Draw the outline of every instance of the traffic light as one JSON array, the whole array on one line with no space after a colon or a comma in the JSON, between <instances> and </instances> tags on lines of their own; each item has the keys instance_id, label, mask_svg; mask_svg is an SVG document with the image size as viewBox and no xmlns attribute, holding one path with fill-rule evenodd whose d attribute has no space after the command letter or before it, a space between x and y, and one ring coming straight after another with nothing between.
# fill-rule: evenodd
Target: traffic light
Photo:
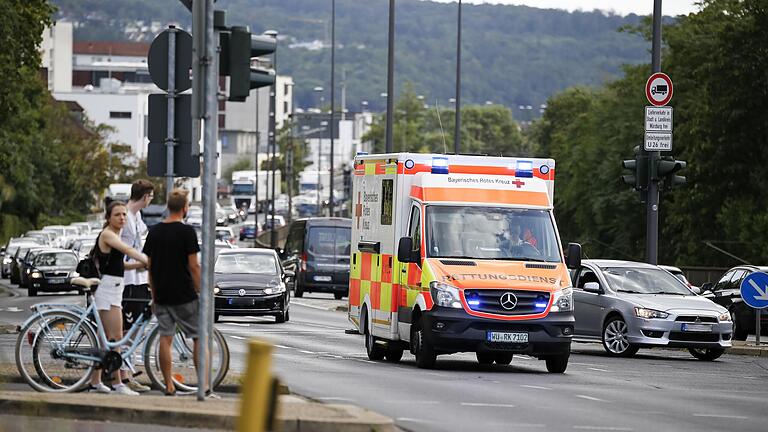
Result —
<instances>
[{"instance_id":1,"label":"traffic light","mask_svg":"<svg viewBox=\"0 0 768 432\"><path fill-rule=\"evenodd\" d=\"M625 183L633 187L634 189L639 191L647 189L648 169L647 155L641 154L639 146L634 147L635 158L631 160L625 160L621 162L624 169L630 170L632 174L625 175L621 176L621 180Z\"/></svg>"},{"instance_id":2,"label":"traffic light","mask_svg":"<svg viewBox=\"0 0 768 432\"><path fill-rule=\"evenodd\" d=\"M251 59L273 53L276 49L276 41L275 37L252 35L247 27L232 27L229 34L222 38L221 74L230 76L228 101L244 102L249 95L250 90L273 85L275 81L275 73L273 69L256 68L251 66Z\"/></svg>"},{"instance_id":3,"label":"traffic light","mask_svg":"<svg viewBox=\"0 0 768 432\"><path fill-rule=\"evenodd\" d=\"M676 173L681 170L686 168L687 164L685 161L675 160L673 156L663 156L657 160L656 173L656 179L664 182L664 188L667 190L671 190L672 188L686 184L687 180L685 176L677 175Z\"/></svg>"}]
</instances>

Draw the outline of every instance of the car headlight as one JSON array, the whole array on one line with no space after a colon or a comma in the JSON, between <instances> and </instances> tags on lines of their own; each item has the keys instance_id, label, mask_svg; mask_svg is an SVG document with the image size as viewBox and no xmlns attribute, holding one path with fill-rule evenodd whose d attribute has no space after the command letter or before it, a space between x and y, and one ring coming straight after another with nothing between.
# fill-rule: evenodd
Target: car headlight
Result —
<instances>
[{"instance_id":1,"label":"car headlight","mask_svg":"<svg viewBox=\"0 0 768 432\"><path fill-rule=\"evenodd\" d=\"M638 307L635 307L634 309L637 317L648 319L663 319L668 318L669 314L665 312L656 310Z\"/></svg>"},{"instance_id":2,"label":"car headlight","mask_svg":"<svg viewBox=\"0 0 768 432\"><path fill-rule=\"evenodd\" d=\"M555 292L553 301L552 306L550 310L552 312L562 312L573 311L573 289L569 287L562 290Z\"/></svg>"},{"instance_id":3,"label":"car headlight","mask_svg":"<svg viewBox=\"0 0 768 432\"><path fill-rule=\"evenodd\" d=\"M7 265L11 263L12 262L11 258L4 258L3 260L3 264Z\"/></svg>"},{"instance_id":4,"label":"car headlight","mask_svg":"<svg viewBox=\"0 0 768 432\"><path fill-rule=\"evenodd\" d=\"M215 294L219 294L220 292L220 288L218 286L214 286L213 293Z\"/></svg>"},{"instance_id":5,"label":"car headlight","mask_svg":"<svg viewBox=\"0 0 768 432\"><path fill-rule=\"evenodd\" d=\"M36 271L34 272L32 272L30 276L33 278L38 279L36 278L41 278L41 273Z\"/></svg>"},{"instance_id":6,"label":"car headlight","mask_svg":"<svg viewBox=\"0 0 768 432\"><path fill-rule=\"evenodd\" d=\"M264 288L264 293L268 295L281 293L286 291L286 285L283 283L281 283L277 285L273 285L265 289Z\"/></svg>"},{"instance_id":7,"label":"car headlight","mask_svg":"<svg viewBox=\"0 0 768 432\"><path fill-rule=\"evenodd\" d=\"M730 312L727 311L722 313L718 316L718 321L721 322L731 322L731 317Z\"/></svg>"},{"instance_id":8,"label":"car headlight","mask_svg":"<svg viewBox=\"0 0 768 432\"><path fill-rule=\"evenodd\" d=\"M459 289L451 285L437 281L431 281L430 286L431 294L435 303L439 306L443 307L458 308L462 308L459 295Z\"/></svg>"}]
</instances>

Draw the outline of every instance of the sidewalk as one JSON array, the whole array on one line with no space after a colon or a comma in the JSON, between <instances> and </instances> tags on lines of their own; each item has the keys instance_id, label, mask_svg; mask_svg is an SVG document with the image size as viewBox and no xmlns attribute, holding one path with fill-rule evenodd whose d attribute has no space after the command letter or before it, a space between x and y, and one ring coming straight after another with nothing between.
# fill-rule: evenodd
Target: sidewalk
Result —
<instances>
[{"instance_id":1,"label":"sidewalk","mask_svg":"<svg viewBox=\"0 0 768 432\"><path fill-rule=\"evenodd\" d=\"M0 391L0 412L39 417L50 417L146 424L180 427L235 430L240 410L240 401L238 397L228 397L218 400L197 401L195 396L166 397L159 395L123 396L82 393L66 394L7 391ZM279 399L276 428L284 432L312 431L321 432L396 431L393 420L374 412L350 405L320 404L294 395L280 395Z\"/></svg>"},{"instance_id":2,"label":"sidewalk","mask_svg":"<svg viewBox=\"0 0 768 432\"><path fill-rule=\"evenodd\" d=\"M727 350L726 349L726 354L742 355L751 356L768 357L768 338L761 337L761 345L757 347L754 341L733 341L733 347Z\"/></svg>"}]
</instances>

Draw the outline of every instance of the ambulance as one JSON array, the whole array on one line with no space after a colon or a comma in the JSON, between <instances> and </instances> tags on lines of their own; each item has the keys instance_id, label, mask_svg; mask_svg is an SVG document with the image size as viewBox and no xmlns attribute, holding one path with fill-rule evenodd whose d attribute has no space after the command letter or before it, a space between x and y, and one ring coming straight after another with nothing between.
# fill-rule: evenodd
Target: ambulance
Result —
<instances>
[{"instance_id":1,"label":"ambulance","mask_svg":"<svg viewBox=\"0 0 768 432\"><path fill-rule=\"evenodd\" d=\"M348 317L364 339L369 359L399 362L405 349L414 354L418 368L432 368L438 355L473 351L481 364L510 364L514 354L526 354L545 361L548 372L563 373L567 367L574 325L572 288L568 268L578 268L581 260L581 245L569 243L566 260L553 213L555 163L553 159L430 154L395 153L356 156L354 164Z\"/></svg>"}]
</instances>

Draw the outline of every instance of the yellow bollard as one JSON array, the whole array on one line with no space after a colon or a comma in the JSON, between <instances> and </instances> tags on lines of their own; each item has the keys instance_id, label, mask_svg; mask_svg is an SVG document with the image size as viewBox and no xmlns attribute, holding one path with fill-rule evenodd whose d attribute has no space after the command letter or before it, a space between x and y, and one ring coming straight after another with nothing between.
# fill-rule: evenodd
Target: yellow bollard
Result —
<instances>
[{"instance_id":1,"label":"yellow bollard","mask_svg":"<svg viewBox=\"0 0 768 432\"><path fill-rule=\"evenodd\" d=\"M248 344L249 348L247 368L245 378L242 384L242 395L238 428L238 432L265 432L273 425L268 424L272 419L276 410L276 402L271 399L276 398L271 371L271 362L272 344L259 340L251 339Z\"/></svg>"}]
</instances>

